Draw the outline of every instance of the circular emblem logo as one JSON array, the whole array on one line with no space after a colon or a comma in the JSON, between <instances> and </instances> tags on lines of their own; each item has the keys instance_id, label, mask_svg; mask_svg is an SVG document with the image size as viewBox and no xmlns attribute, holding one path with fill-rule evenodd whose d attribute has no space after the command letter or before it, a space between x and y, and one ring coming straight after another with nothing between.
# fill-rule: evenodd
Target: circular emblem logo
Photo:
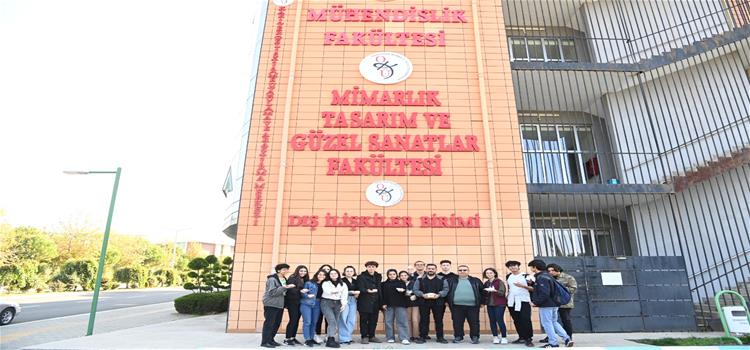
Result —
<instances>
[{"instance_id":1,"label":"circular emblem logo","mask_svg":"<svg viewBox=\"0 0 750 350\"><path fill-rule=\"evenodd\" d=\"M294 0L273 0L273 3L278 6L287 6L293 3Z\"/></svg>"},{"instance_id":2,"label":"circular emblem logo","mask_svg":"<svg viewBox=\"0 0 750 350\"><path fill-rule=\"evenodd\" d=\"M405 56L399 53L387 52L377 52L365 57L361 62L359 68L361 75L369 81L380 84L394 84L405 80L411 75L413 68L411 61Z\"/></svg>"},{"instance_id":3,"label":"circular emblem logo","mask_svg":"<svg viewBox=\"0 0 750 350\"><path fill-rule=\"evenodd\" d=\"M401 186L394 182L386 180L380 180L382 181L377 181L368 186L366 190L366 196L369 202L377 206L388 207L398 204L404 198L404 192Z\"/></svg>"}]
</instances>

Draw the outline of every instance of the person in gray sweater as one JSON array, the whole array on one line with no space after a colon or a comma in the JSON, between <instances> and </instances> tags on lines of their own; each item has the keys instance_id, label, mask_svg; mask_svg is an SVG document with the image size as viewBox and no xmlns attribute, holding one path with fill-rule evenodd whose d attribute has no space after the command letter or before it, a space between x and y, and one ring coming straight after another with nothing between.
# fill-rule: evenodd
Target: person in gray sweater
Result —
<instances>
[{"instance_id":1,"label":"person in gray sweater","mask_svg":"<svg viewBox=\"0 0 750 350\"><path fill-rule=\"evenodd\" d=\"M273 348L282 345L274 341L274 338L277 333L280 326L283 314L285 296L288 289L296 287L294 284L287 284L286 276L289 270L290 266L284 262L275 266L275 274L268 275L263 296L264 314L265 320L263 325L261 346L267 348Z\"/></svg>"}]
</instances>

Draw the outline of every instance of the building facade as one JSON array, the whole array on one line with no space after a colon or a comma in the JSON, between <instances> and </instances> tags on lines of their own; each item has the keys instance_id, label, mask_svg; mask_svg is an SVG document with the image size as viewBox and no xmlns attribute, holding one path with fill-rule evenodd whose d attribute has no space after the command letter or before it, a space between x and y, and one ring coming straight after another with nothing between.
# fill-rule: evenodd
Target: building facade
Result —
<instances>
[{"instance_id":1,"label":"building facade","mask_svg":"<svg viewBox=\"0 0 750 350\"><path fill-rule=\"evenodd\" d=\"M234 200L225 232L236 239L234 277L227 330L231 332L256 331L262 323L262 293L265 277L279 261L316 268L325 263L360 266L366 260L378 260L383 267L402 269L415 260L436 261L445 258L468 265L477 276L485 266L502 266L507 259L579 259L570 269L605 271L625 266L619 286L604 286L586 276L584 296L593 303L607 295L610 310L633 304L640 305L632 329L678 329L709 328L716 315L706 300L722 289L738 289L746 294L750 280L750 95L749 70L750 0L531 0L391 1L273 1L262 6L257 80L251 89L242 155L228 177ZM659 295L646 293L666 286L685 292L674 300L691 310L672 318L652 310L665 305ZM580 307L593 332L592 319L601 320L593 308ZM608 287L629 295L615 297Z\"/></svg>"}]
</instances>

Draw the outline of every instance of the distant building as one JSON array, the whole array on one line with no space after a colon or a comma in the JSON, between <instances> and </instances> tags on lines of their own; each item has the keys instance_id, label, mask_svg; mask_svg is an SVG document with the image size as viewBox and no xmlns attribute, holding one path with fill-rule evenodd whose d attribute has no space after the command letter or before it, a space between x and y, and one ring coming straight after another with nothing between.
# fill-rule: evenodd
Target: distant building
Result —
<instances>
[{"instance_id":1,"label":"distant building","mask_svg":"<svg viewBox=\"0 0 750 350\"><path fill-rule=\"evenodd\" d=\"M176 242L175 245L177 248L181 249L186 252L189 245L194 244L200 245L201 249L208 253L208 254L212 254L218 257L223 256L233 256L234 249L234 245L217 243L202 242L196 241L185 241L183 242Z\"/></svg>"}]
</instances>

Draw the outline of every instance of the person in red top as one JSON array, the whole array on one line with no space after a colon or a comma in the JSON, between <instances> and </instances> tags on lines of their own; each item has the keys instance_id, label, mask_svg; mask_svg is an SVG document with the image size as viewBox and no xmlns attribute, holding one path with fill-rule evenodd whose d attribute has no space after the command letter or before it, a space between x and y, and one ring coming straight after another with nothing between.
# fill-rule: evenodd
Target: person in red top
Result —
<instances>
[{"instance_id":1,"label":"person in red top","mask_svg":"<svg viewBox=\"0 0 750 350\"><path fill-rule=\"evenodd\" d=\"M504 321L504 314L507 303L506 293L507 289L505 283L499 277L496 269L492 268L488 268L483 271L484 285L484 295L490 322L490 326L493 336L493 344L507 344L507 330ZM498 326L500 331L502 338L498 337Z\"/></svg>"}]
</instances>

